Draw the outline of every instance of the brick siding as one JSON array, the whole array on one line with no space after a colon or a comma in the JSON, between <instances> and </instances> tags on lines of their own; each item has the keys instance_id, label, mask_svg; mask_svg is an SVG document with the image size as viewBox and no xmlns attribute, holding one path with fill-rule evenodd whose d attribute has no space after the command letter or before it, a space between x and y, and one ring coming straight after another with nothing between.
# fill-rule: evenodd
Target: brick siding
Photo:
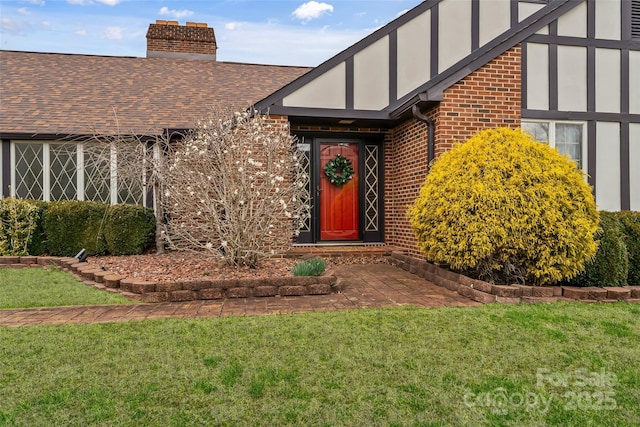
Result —
<instances>
[{"instance_id":1,"label":"brick siding","mask_svg":"<svg viewBox=\"0 0 640 427\"><path fill-rule=\"evenodd\" d=\"M158 21L158 23L150 25L147 34L147 51L197 54L216 55L217 46L213 27L209 28L204 24L199 24L189 23L185 26L177 25L177 21Z\"/></svg>"},{"instance_id":2,"label":"brick siding","mask_svg":"<svg viewBox=\"0 0 640 427\"><path fill-rule=\"evenodd\" d=\"M443 101L426 113L435 123L435 158L453 147L455 143L464 141L480 130L487 128L506 127L520 127L521 105L521 46L516 46L468 76L445 91ZM407 208L417 197L427 175L427 125L412 118L391 130L387 135L385 143L385 243L405 249L413 256L420 256L416 246L416 241L406 216Z\"/></svg>"}]
</instances>

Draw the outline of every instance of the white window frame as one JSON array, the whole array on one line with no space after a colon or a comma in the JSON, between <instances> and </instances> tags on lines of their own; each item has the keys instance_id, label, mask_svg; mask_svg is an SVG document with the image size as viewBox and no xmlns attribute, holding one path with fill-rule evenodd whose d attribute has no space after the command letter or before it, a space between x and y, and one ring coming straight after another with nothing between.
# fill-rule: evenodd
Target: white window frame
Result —
<instances>
[{"instance_id":1,"label":"white window frame","mask_svg":"<svg viewBox=\"0 0 640 427\"><path fill-rule=\"evenodd\" d=\"M51 145L66 144L74 144L63 141L48 141L26 140L12 140L10 143L10 164L11 168L10 181L10 197L16 197L15 191L16 187L16 171L15 167L16 159L16 151L15 144L40 144L43 146L42 155L42 163L43 167L42 176L42 193L44 201L50 201L50 189L51 185L50 180L51 167L50 160L50 149ZM75 143L76 147L76 200L85 200L84 163L84 143ZM110 204L118 204L117 154L117 152L113 143L110 149ZM147 206L147 193L143 187L142 194L142 205Z\"/></svg>"},{"instance_id":2,"label":"white window frame","mask_svg":"<svg viewBox=\"0 0 640 427\"><path fill-rule=\"evenodd\" d=\"M548 125L549 133L549 141L545 142L552 148L556 148L556 124L565 124L578 125L582 126L582 139L580 142L580 153L581 157L580 162L581 170L587 172L588 159L587 138L586 122L582 121L551 120L533 119L523 119L521 121L521 128L523 123L543 123Z\"/></svg>"}]
</instances>

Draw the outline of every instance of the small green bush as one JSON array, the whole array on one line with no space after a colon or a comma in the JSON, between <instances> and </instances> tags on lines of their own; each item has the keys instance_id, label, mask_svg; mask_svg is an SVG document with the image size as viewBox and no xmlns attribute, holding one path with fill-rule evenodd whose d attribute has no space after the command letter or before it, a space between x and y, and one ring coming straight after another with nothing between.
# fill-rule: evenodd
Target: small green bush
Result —
<instances>
[{"instance_id":1,"label":"small green bush","mask_svg":"<svg viewBox=\"0 0 640 427\"><path fill-rule=\"evenodd\" d=\"M155 217L152 210L142 206L119 204L110 207L107 214L104 229L104 236L108 252L113 255L129 255L140 254L147 250L154 241L155 233Z\"/></svg>"},{"instance_id":2,"label":"small green bush","mask_svg":"<svg viewBox=\"0 0 640 427\"><path fill-rule=\"evenodd\" d=\"M629 263L629 267L627 279L627 284L632 285L640 285L640 212L624 211L616 213L622 225L627 249Z\"/></svg>"},{"instance_id":3,"label":"small green bush","mask_svg":"<svg viewBox=\"0 0 640 427\"><path fill-rule=\"evenodd\" d=\"M300 262L292 267L291 271L294 276L319 276L325 271L326 267L326 260L322 258L313 258Z\"/></svg>"},{"instance_id":4,"label":"small green bush","mask_svg":"<svg viewBox=\"0 0 640 427\"><path fill-rule=\"evenodd\" d=\"M38 210L34 205L24 200L12 198L0 199L0 255L5 256L19 256L28 255L28 245L36 229L38 220Z\"/></svg>"},{"instance_id":5,"label":"small green bush","mask_svg":"<svg viewBox=\"0 0 640 427\"><path fill-rule=\"evenodd\" d=\"M627 248L624 239L623 227L616 213L602 211L600 214L600 228L596 235L599 240L599 245L598 250L594 258L585 265L585 269L578 275L569 281L569 284L576 286L595 286L599 287L612 286L623 286L627 283L628 262Z\"/></svg>"},{"instance_id":6,"label":"small green bush","mask_svg":"<svg viewBox=\"0 0 640 427\"><path fill-rule=\"evenodd\" d=\"M45 213L44 224L44 230L47 237L47 246L51 255L58 256L75 256L82 248L86 249L88 255L98 255L106 253L106 246L103 233L104 220L108 210L109 205L103 203L84 201L59 201L50 203Z\"/></svg>"},{"instance_id":7,"label":"small green bush","mask_svg":"<svg viewBox=\"0 0 640 427\"><path fill-rule=\"evenodd\" d=\"M41 200L29 200L28 202L37 208L37 217L35 230L34 230L28 243L28 251L29 255L42 255L47 253L46 239L46 235L44 231L44 221L45 213L48 207L49 203Z\"/></svg>"},{"instance_id":8,"label":"small green bush","mask_svg":"<svg viewBox=\"0 0 640 427\"><path fill-rule=\"evenodd\" d=\"M441 155L431 169L417 199L407 213L418 242L418 247L432 261L447 264L453 269L496 283L511 283L524 282L537 285L557 282L574 276L582 270L586 261L592 258L598 248L594 238L598 223L598 214L591 189L574 163L547 145L537 142L521 130L503 129L481 131L466 142Z\"/></svg>"}]
</instances>

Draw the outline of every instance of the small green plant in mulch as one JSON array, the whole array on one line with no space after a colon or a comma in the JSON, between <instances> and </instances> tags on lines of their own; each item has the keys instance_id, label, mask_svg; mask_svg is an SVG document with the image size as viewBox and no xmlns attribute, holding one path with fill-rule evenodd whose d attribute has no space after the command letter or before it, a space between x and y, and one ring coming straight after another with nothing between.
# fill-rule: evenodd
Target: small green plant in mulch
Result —
<instances>
[{"instance_id":1,"label":"small green plant in mulch","mask_svg":"<svg viewBox=\"0 0 640 427\"><path fill-rule=\"evenodd\" d=\"M326 260L322 258L313 258L300 262L292 267L291 271L294 276L319 276L325 271L326 267Z\"/></svg>"}]
</instances>

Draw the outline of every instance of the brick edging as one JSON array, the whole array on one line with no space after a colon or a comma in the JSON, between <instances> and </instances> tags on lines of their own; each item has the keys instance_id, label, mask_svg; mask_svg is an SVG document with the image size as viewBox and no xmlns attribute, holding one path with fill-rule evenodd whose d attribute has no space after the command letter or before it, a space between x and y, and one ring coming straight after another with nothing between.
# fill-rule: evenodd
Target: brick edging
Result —
<instances>
[{"instance_id":1,"label":"brick edging","mask_svg":"<svg viewBox=\"0 0 640 427\"><path fill-rule=\"evenodd\" d=\"M253 278L233 279L205 279L173 281L146 281L133 278L127 278L112 272L106 271L92 264L78 262L77 258L63 257L43 257L29 256L15 257L5 256L0 258L0 268L18 268L39 267L54 265L72 272L85 280L97 283L101 287L119 291L145 302L181 301L255 297L282 296L323 295L332 293L332 286L336 284L337 278L333 275L327 275L316 277L282 277L258 279Z\"/></svg>"},{"instance_id":2,"label":"brick edging","mask_svg":"<svg viewBox=\"0 0 640 427\"><path fill-rule=\"evenodd\" d=\"M452 272L425 261L410 256L400 252L393 252L390 259L391 264L417 275L435 284L457 292L461 295L482 303L516 303L553 302L563 300L577 300L587 302L613 302L617 301L640 302L640 286L606 287L537 286L515 285L495 285Z\"/></svg>"}]
</instances>

